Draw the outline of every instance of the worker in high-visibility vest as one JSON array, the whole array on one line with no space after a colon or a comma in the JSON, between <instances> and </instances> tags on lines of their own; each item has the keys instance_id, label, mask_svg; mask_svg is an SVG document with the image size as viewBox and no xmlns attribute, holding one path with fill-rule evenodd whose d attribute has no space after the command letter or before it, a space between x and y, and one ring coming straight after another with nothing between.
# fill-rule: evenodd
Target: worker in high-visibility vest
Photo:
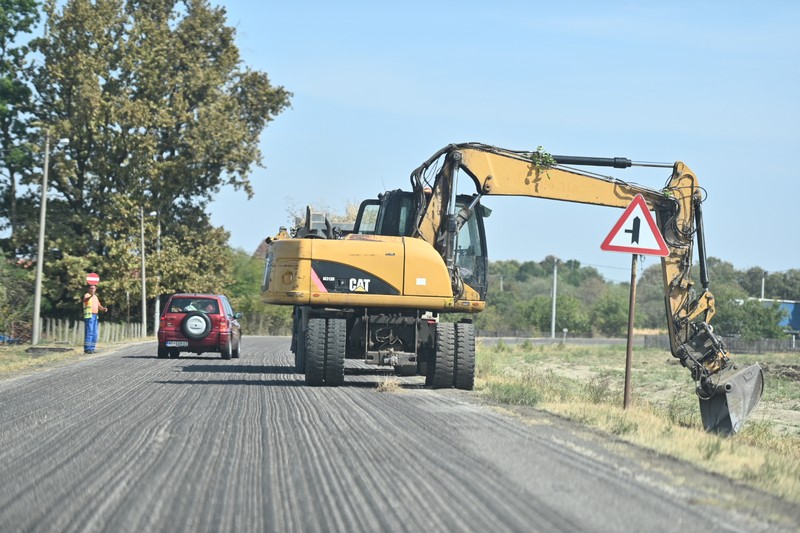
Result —
<instances>
[{"instance_id":1,"label":"worker in high-visibility vest","mask_svg":"<svg viewBox=\"0 0 800 533\"><path fill-rule=\"evenodd\" d=\"M96 293L97 285L88 285L88 289L83 298L83 307L85 327L84 354L95 354L98 337L98 314L100 310L107 312L108 308L103 306L100 302Z\"/></svg>"}]
</instances>

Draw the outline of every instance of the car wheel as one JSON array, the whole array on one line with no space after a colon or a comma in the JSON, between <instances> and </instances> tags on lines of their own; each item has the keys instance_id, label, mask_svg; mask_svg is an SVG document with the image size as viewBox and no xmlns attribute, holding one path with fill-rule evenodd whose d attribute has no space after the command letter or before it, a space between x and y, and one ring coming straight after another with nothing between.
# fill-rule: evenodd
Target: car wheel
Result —
<instances>
[{"instance_id":1,"label":"car wheel","mask_svg":"<svg viewBox=\"0 0 800 533\"><path fill-rule=\"evenodd\" d=\"M212 328L211 321L207 314L197 311L187 313L181 324L181 332L188 338L194 340L201 340L207 337Z\"/></svg>"},{"instance_id":2,"label":"car wheel","mask_svg":"<svg viewBox=\"0 0 800 533\"><path fill-rule=\"evenodd\" d=\"M168 357L168 352L166 348L167 347L159 346L157 352L157 356L159 359L163 359Z\"/></svg>"},{"instance_id":3,"label":"car wheel","mask_svg":"<svg viewBox=\"0 0 800 533\"><path fill-rule=\"evenodd\" d=\"M224 348L222 349L221 354L222 359L228 360L231 359L232 353L232 342L230 338L230 336Z\"/></svg>"},{"instance_id":4,"label":"car wheel","mask_svg":"<svg viewBox=\"0 0 800 533\"><path fill-rule=\"evenodd\" d=\"M241 345L241 340L240 338L236 344L236 348L232 351L232 357L237 359L240 357Z\"/></svg>"}]
</instances>

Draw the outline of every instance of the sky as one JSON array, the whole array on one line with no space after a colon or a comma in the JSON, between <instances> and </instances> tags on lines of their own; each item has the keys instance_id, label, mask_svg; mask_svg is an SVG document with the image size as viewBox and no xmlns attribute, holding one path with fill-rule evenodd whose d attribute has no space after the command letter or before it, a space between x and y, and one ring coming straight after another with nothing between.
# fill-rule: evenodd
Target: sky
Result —
<instances>
[{"instance_id":1,"label":"sky","mask_svg":"<svg viewBox=\"0 0 800 533\"><path fill-rule=\"evenodd\" d=\"M226 9L245 66L268 73L272 83L292 91L291 107L276 117L262 134L263 165L250 176L256 195L248 201L243 191L224 190L210 206L212 221L230 231L230 245L250 252L309 204L343 214L345 207L389 189L410 189L409 173L441 147L458 142L480 142L515 150L532 150L539 146L551 154L630 158L635 161L685 162L708 193L703 207L707 254L732 264L737 270L760 267L772 273L800 267L797 225L800 175L793 159L800 154L800 1L775 1L536 1L315 1L211 0ZM550 255L594 267L609 281L630 281L631 254L604 251L599 248L623 212L617 209L529 198L488 197L481 201L494 211L486 222L490 260L540 261ZM669 177L669 169L600 169L600 172L659 190ZM641 269L657 263L659 258L647 255Z\"/></svg>"}]
</instances>

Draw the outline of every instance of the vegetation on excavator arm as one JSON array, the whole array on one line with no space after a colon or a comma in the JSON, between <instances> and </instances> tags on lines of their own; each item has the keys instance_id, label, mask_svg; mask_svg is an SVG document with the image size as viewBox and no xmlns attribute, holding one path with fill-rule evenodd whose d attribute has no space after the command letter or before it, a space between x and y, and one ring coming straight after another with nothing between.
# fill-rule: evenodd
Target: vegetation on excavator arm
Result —
<instances>
[{"instance_id":1,"label":"vegetation on excavator arm","mask_svg":"<svg viewBox=\"0 0 800 533\"><path fill-rule=\"evenodd\" d=\"M534 166L536 171L539 172L553 167L558 163L555 159L549 152L545 151L541 145L538 145L536 151L530 153L530 159Z\"/></svg>"}]
</instances>

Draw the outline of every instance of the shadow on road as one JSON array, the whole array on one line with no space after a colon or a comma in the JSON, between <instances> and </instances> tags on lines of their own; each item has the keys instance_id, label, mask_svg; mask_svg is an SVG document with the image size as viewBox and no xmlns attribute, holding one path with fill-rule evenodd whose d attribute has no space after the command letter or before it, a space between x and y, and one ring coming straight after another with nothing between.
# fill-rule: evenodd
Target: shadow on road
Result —
<instances>
[{"instance_id":1,"label":"shadow on road","mask_svg":"<svg viewBox=\"0 0 800 533\"><path fill-rule=\"evenodd\" d=\"M186 373L250 374L287 376L296 375L298 379L231 379L191 380L171 380L157 381L157 383L179 385L250 385L273 386L307 386L317 388L306 384L303 375L295 370L294 366L266 365L242 365L226 363L212 363L208 364L196 364L177 367L178 371ZM389 367L381 368L347 367L345 371L345 376L373 376L375 381L353 380L347 380L339 387L350 388L362 388L373 389L379 387L384 379L396 377L398 381L397 386L402 389L425 389L425 384L405 381L415 376L406 377L396 376L393 369ZM176 359L168 359L164 361L176 362ZM200 356L194 359L205 359Z\"/></svg>"},{"instance_id":2,"label":"shadow on road","mask_svg":"<svg viewBox=\"0 0 800 533\"><path fill-rule=\"evenodd\" d=\"M217 380L165 380L157 381L154 383L176 385L241 385L278 386L295 387L326 388L321 386L317 386L307 385L302 378L297 380L275 379L249 380L245 379ZM380 382L368 381L346 381L336 388L344 389L351 388L374 389L380 387ZM398 383L397 385L400 389L409 390L420 390L425 388L424 384L420 383Z\"/></svg>"},{"instance_id":3,"label":"shadow on road","mask_svg":"<svg viewBox=\"0 0 800 533\"><path fill-rule=\"evenodd\" d=\"M257 374L295 374L296 372L293 367L287 366L265 365L244 365L222 364L211 364L207 365L194 365L181 367L183 372L215 372L234 373Z\"/></svg>"},{"instance_id":4,"label":"shadow on road","mask_svg":"<svg viewBox=\"0 0 800 533\"><path fill-rule=\"evenodd\" d=\"M277 380L279 379L256 380L232 379L234 380L214 380L192 381L171 380L161 381L157 381L154 383L176 385L240 385L275 386L296 387L305 386L305 382L294 380Z\"/></svg>"}]
</instances>

